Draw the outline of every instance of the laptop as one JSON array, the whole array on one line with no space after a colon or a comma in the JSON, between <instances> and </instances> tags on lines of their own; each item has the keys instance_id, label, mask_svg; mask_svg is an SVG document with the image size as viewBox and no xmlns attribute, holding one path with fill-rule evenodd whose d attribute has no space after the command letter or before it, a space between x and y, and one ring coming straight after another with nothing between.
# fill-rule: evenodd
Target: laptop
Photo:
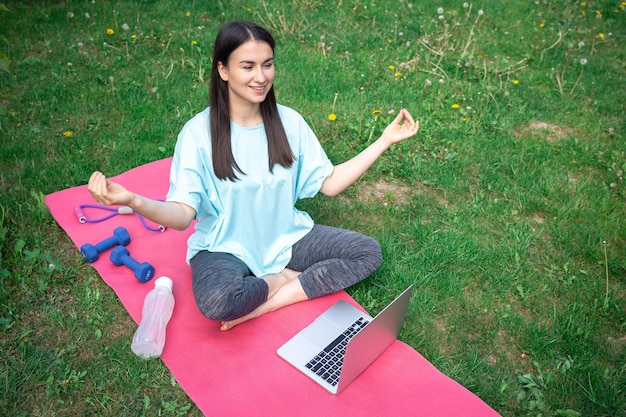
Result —
<instances>
[{"instance_id":1,"label":"laptop","mask_svg":"<svg viewBox=\"0 0 626 417\"><path fill-rule=\"evenodd\" d=\"M339 394L367 368L388 347L395 341L399 333L407 310L413 286L412 284L374 318L344 300L340 300L323 313L318 318L288 341L277 350L278 355L299 370L333 394Z\"/></svg>"}]
</instances>

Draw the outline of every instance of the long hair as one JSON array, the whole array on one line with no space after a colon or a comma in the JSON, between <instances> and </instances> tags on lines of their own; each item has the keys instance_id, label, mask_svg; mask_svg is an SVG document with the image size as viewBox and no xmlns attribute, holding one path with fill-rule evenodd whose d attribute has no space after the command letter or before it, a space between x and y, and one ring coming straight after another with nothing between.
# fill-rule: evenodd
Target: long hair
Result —
<instances>
[{"instance_id":1,"label":"long hair","mask_svg":"<svg viewBox=\"0 0 626 417\"><path fill-rule=\"evenodd\" d=\"M210 128L212 147L212 157L214 172L219 179L234 181L238 179L235 170L245 175L235 160L232 152L230 123L231 119L229 104L229 93L227 81L222 80L218 72L218 62L227 66L231 53L241 45L250 40L254 40L266 42L274 52L275 41L267 30L251 22L243 21L236 21L227 24L220 30L215 41L209 90L210 122ZM295 159L278 113L273 84L265 99L260 105L260 110L268 142L269 169L272 173L274 165L278 164L286 168L290 167Z\"/></svg>"}]
</instances>

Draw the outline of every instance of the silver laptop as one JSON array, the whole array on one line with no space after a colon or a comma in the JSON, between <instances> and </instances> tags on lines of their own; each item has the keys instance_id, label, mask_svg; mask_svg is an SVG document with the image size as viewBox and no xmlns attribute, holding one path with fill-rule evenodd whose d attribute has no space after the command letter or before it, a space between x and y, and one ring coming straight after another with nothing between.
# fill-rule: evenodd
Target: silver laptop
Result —
<instances>
[{"instance_id":1,"label":"silver laptop","mask_svg":"<svg viewBox=\"0 0 626 417\"><path fill-rule=\"evenodd\" d=\"M395 341L400 331L408 306L413 286L411 285L374 318L345 301L340 300L323 313L313 322L280 347L277 351L278 355L333 394L338 394L354 380L389 346Z\"/></svg>"}]
</instances>

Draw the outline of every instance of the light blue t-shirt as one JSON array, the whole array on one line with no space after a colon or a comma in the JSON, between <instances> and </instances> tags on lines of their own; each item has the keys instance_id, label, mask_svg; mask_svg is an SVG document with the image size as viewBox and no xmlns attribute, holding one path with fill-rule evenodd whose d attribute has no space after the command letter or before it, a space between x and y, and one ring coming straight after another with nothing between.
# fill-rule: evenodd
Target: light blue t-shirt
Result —
<instances>
[{"instance_id":1,"label":"light blue t-shirt","mask_svg":"<svg viewBox=\"0 0 626 417\"><path fill-rule=\"evenodd\" d=\"M240 179L235 181L217 179L213 170L208 108L188 121L179 134L174 154L170 175L170 188L165 200L185 203L197 211L195 231L188 240L187 263L201 250L231 253L242 260L257 277L282 271L291 258L291 247L312 229L313 221L308 214L295 208L298 199L312 197L318 193L325 179L332 174L334 168L313 132L300 114L289 108L279 105L278 110L292 151L296 158L289 169L276 164L271 174L269 170L267 140L263 124L249 129L231 123L231 142L234 159L245 174L234 171Z\"/></svg>"}]
</instances>

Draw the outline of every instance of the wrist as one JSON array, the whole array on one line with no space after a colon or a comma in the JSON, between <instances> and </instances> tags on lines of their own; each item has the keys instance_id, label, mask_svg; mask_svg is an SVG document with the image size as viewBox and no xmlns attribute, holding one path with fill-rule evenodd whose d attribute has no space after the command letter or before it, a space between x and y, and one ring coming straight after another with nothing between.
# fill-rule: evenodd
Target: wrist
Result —
<instances>
[{"instance_id":1,"label":"wrist","mask_svg":"<svg viewBox=\"0 0 626 417\"><path fill-rule=\"evenodd\" d=\"M141 207L142 203L140 196L135 193L131 193L131 197L130 201L128 205L131 208L136 211Z\"/></svg>"},{"instance_id":2,"label":"wrist","mask_svg":"<svg viewBox=\"0 0 626 417\"><path fill-rule=\"evenodd\" d=\"M383 152L389 148L390 148L393 143L394 142L390 139L383 133L377 141L378 145L381 147L381 151Z\"/></svg>"}]
</instances>

